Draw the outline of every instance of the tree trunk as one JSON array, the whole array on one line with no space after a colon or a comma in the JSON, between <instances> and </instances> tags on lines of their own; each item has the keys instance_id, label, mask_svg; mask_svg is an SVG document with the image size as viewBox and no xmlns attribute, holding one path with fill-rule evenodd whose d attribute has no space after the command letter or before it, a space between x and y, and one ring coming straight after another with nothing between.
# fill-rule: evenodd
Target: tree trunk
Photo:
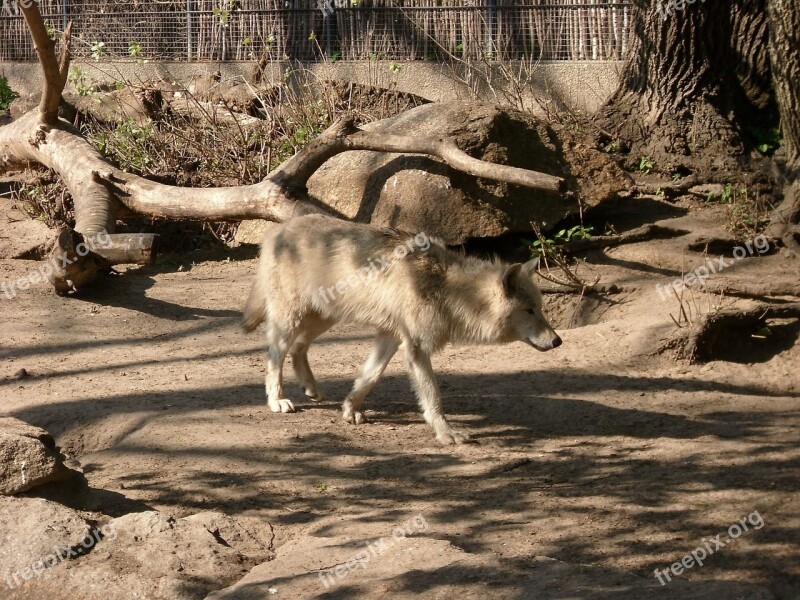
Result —
<instances>
[{"instance_id":1,"label":"tree trunk","mask_svg":"<svg viewBox=\"0 0 800 600\"><path fill-rule=\"evenodd\" d=\"M767 34L764 0L736 0L723 6L703 0L689 3L677 0L681 10L675 10L674 0L636 0L632 39L619 87L597 116L601 126L617 135L623 146L629 147L633 157L648 156L660 167L683 164L691 168L705 158L720 166L734 165L732 158L745 152L745 145L739 123L768 106L770 96L768 62L766 58Z\"/></svg>"},{"instance_id":2,"label":"tree trunk","mask_svg":"<svg viewBox=\"0 0 800 600\"><path fill-rule=\"evenodd\" d=\"M784 189L784 200L772 214L768 232L771 236L783 238L784 244L800 252L800 67L800 4L795 0L771 0L768 5L770 28L770 56L772 63L774 89L780 111L782 140L782 146L786 161L785 167L786 185Z\"/></svg>"}]
</instances>

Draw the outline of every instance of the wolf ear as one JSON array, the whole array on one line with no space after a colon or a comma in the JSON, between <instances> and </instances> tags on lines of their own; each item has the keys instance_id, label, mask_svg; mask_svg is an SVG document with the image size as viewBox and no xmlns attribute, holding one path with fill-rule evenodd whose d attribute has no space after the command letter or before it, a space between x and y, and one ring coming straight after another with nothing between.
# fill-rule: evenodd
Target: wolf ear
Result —
<instances>
[{"instance_id":1,"label":"wolf ear","mask_svg":"<svg viewBox=\"0 0 800 600\"><path fill-rule=\"evenodd\" d=\"M523 265L519 263L515 263L506 269L502 277L503 288L506 294L510 296L512 295L517 286L517 280L520 274Z\"/></svg>"},{"instance_id":2,"label":"wolf ear","mask_svg":"<svg viewBox=\"0 0 800 600\"><path fill-rule=\"evenodd\" d=\"M530 276L532 276L537 272L540 260L540 256L536 258L531 260L523 264L522 267L523 272Z\"/></svg>"}]
</instances>

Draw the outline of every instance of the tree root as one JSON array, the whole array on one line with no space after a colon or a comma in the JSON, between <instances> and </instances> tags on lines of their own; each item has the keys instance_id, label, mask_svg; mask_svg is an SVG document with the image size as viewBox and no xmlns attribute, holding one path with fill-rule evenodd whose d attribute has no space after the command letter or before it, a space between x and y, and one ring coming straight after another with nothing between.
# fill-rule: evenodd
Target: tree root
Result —
<instances>
[{"instance_id":1,"label":"tree root","mask_svg":"<svg viewBox=\"0 0 800 600\"><path fill-rule=\"evenodd\" d=\"M722 334L733 329L740 329L746 331L751 331L757 327L762 326L769 319L800 319L800 301L784 304L776 305L760 304L752 308L744 309L726 309L708 314L688 328L684 329L675 337L662 346L661 351L671 348L675 348L679 357L687 359L690 364L695 364L707 362L713 359Z\"/></svg>"},{"instance_id":2,"label":"tree root","mask_svg":"<svg viewBox=\"0 0 800 600\"><path fill-rule=\"evenodd\" d=\"M565 255L572 255L592 249L607 248L627 244L637 243L653 239L678 237L688 235L689 231L666 227L656 224L648 224L620 235L604 236L596 236L585 239L571 241L558 247Z\"/></svg>"}]
</instances>

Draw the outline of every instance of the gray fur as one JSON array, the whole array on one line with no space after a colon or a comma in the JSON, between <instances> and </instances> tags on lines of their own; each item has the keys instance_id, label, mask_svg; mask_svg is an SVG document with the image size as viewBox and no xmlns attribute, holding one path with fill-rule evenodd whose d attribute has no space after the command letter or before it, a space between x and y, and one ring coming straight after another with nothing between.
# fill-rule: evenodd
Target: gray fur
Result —
<instances>
[{"instance_id":1,"label":"gray fur","mask_svg":"<svg viewBox=\"0 0 800 600\"><path fill-rule=\"evenodd\" d=\"M269 407L275 412L294 412L294 405L283 395L282 368L287 353L291 355L295 371L308 396L318 400L323 397L306 359L308 346L337 321L361 323L378 329L374 348L343 405L344 420L356 424L364 422L362 401L378 380L389 361L402 343L408 369L426 421L434 428L438 440L443 443L466 442L470 436L452 429L444 417L439 391L429 357L448 343L462 344L524 342L542 351L557 347L562 342L542 313L543 297L532 278L532 263L511 265L464 257L446 249L439 240L389 229L380 229L312 214L292 220L270 231L263 242L257 274L244 311L243 326L249 332L265 321L268 346L266 384ZM385 256L398 256L387 269ZM399 246L411 251L400 259Z\"/></svg>"}]
</instances>

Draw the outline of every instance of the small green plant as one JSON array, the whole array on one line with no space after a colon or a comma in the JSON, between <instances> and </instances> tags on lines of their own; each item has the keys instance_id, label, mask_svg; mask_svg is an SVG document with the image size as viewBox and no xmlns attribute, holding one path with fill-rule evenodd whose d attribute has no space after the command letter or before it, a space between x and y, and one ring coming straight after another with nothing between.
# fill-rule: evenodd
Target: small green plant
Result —
<instances>
[{"instance_id":1,"label":"small green plant","mask_svg":"<svg viewBox=\"0 0 800 600\"><path fill-rule=\"evenodd\" d=\"M592 237L593 227L586 227L579 224L567 229L562 229L555 233L553 237L549 238L542 237L534 241L522 240L529 246L533 257L544 257L548 256L560 245L577 240L588 239Z\"/></svg>"},{"instance_id":2,"label":"small green plant","mask_svg":"<svg viewBox=\"0 0 800 600\"><path fill-rule=\"evenodd\" d=\"M0 76L0 110L7 110L12 102L20 95L9 86L7 78L4 76Z\"/></svg>"},{"instance_id":3,"label":"small green plant","mask_svg":"<svg viewBox=\"0 0 800 600\"><path fill-rule=\"evenodd\" d=\"M639 160L638 171L646 173L650 173L653 168L654 168L654 164L651 158L646 156L641 156Z\"/></svg>"},{"instance_id":4,"label":"small green plant","mask_svg":"<svg viewBox=\"0 0 800 600\"><path fill-rule=\"evenodd\" d=\"M77 67L72 66L70 69L68 76L68 81L75 87L76 93L80 96L89 96L93 91L91 85L88 84L86 77L83 71Z\"/></svg>"},{"instance_id":5,"label":"small green plant","mask_svg":"<svg viewBox=\"0 0 800 600\"><path fill-rule=\"evenodd\" d=\"M318 493L323 494L327 491L328 487L329 486L325 483L318 483L315 487L315 489Z\"/></svg>"},{"instance_id":6,"label":"small green plant","mask_svg":"<svg viewBox=\"0 0 800 600\"><path fill-rule=\"evenodd\" d=\"M220 7L214 8L212 12L214 16L218 17L220 25L223 27L228 27L230 18L235 5L233 0L225 0Z\"/></svg>"},{"instance_id":7,"label":"small green plant","mask_svg":"<svg viewBox=\"0 0 800 600\"><path fill-rule=\"evenodd\" d=\"M762 154L766 156L771 156L780 145L782 141L782 137L779 128L775 127L764 129L756 127L751 127L749 132L754 142L755 148Z\"/></svg>"},{"instance_id":8,"label":"small green plant","mask_svg":"<svg viewBox=\"0 0 800 600\"><path fill-rule=\"evenodd\" d=\"M151 162L150 152L151 148L149 143L154 133L154 125L149 121L141 125L131 120L119 122L115 128L96 136L95 145L100 153L107 156L112 156L124 171L132 171L138 173L144 173Z\"/></svg>"},{"instance_id":9,"label":"small green plant","mask_svg":"<svg viewBox=\"0 0 800 600\"><path fill-rule=\"evenodd\" d=\"M720 197L721 203L729 203L733 197L734 193L732 184L727 183L724 187Z\"/></svg>"},{"instance_id":10,"label":"small green plant","mask_svg":"<svg viewBox=\"0 0 800 600\"><path fill-rule=\"evenodd\" d=\"M561 243L565 243L576 240L588 239L592 237L593 227L585 227L582 225L576 225L569 229L563 229L555 234L555 238Z\"/></svg>"},{"instance_id":11,"label":"small green plant","mask_svg":"<svg viewBox=\"0 0 800 600\"><path fill-rule=\"evenodd\" d=\"M544 258L550 255L555 250L556 244L554 240L547 238L540 240L538 239L534 241L524 240L523 241L530 249L532 258Z\"/></svg>"},{"instance_id":12,"label":"small green plant","mask_svg":"<svg viewBox=\"0 0 800 600\"><path fill-rule=\"evenodd\" d=\"M102 41L91 43L91 56L97 61L101 60L107 53L106 43L102 42Z\"/></svg>"},{"instance_id":13,"label":"small green plant","mask_svg":"<svg viewBox=\"0 0 800 600\"><path fill-rule=\"evenodd\" d=\"M140 43L136 41L132 40L128 44L128 53L130 57L134 58L138 58L142 51L142 47Z\"/></svg>"},{"instance_id":14,"label":"small green plant","mask_svg":"<svg viewBox=\"0 0 800 600\"><path fill-rule=\"evenodd\" d=\"M337 51L330 56L329 61L330 63L334 63L341 59L341 52Z\"/></svg>"},{"instance_id":15,"label":"small green plant","mask_svg":"<svg viewBox=\"0 0 800 600\"><path fill-rule=\"evenodd\" d=\"M390 72L394 73L398 73L401 69L402 68L400 64L395 62L392 62L389 66L388 68Z\"/></svg>"},{"instance_id":16,"label":"small green plant","mask_svg":"<svg viewBox=\"0 0 800 600\"><path fill-rule=\"evenodd\" d=\"M616 153L618 150L618 145L612 142L603 147L603 151L610 154L611 153Z\"/></svg>"}]
</instances>

